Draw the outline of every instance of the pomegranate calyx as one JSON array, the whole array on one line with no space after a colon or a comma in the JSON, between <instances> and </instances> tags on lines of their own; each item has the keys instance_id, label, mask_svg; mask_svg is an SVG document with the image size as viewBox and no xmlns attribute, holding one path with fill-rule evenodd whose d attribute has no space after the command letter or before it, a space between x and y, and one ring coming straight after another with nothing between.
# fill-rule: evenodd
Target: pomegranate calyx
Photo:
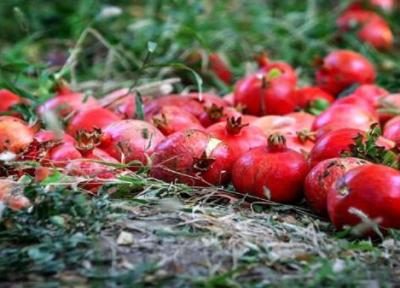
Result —
<instances>
[{"instance_id":1,"label":"pomegranate calyx","mask_svg":"<svg viewBox=\"0 0 400 288\"><path fill-rule=\"evenodd\" d=\"M278 151L283 150L287 148L286 143L286 138L281 134L273 134L268 137L268 149L272 150L273 151Z\"/></svg>"},{"instance_id":2,"label":"pomegranate calyx","mask_svg":"<svg viewBox=\"0 0 400 288\"><path fill-rule=\"evenodd\" d=\"M79 152L83 153L84 154L92 150L96 147L100 145L102 141L101 140L103 134L101 130L101 129L96 128L95 127L93 131L81 130L77 131L76 136L76 140L77 142L75 146Z\"/></svg>"},{"instance_id":3,"label":"pomegranate calyx","mask_svg":"<svg viewBox=\"0 0 400 288\"><path fill-rule=\"evenodd\" d=\"M224 107L220 106L217 106L217 105L213 103L210 107L204 107L204 110L207 114L209 119L216 121L217 121L223 117L224 115Z\"/></svg>"},{"instance_id":4,"label":"pomegranate calyx","mask_svg":"<svg viewBox=\"0 0 400 288\"><path fill-rule=\"evenodd\" d=\"M205 150L200 157L201 158L198 158L194 157L193 166L194 169L201 172L207 171L210 167L215 161L217 159L207 156L207 154Z\"/></svg>"},{"instance_id":5,"label":"pomegranate calyx","mask_svg":"<svg viewBox=\"0 0 400 288\"><path fill-rule=\"evenodd\" d=\"M238 118L232 117L231 117L227 119L226 130L229 135L236 135L240 133L243 128L249 125L249 123L243 124L242 123L242 117L236 117Z\"/></svg>"},{"instance_id":6,"label":"pomegranate calyx","mask_svg":"<svg viewBox=\"0 0 400 288\"><path fill-rule=\"evenodd\" d=\"M313 141L317 140L316 139L316 132L313 132L308 129L303 129L301 130L296 132L296 136L297 135L300 142L304 143L308 141L308 140Z\"/></svg>"},{"instance_id":7,"label":"pomegranate calyx","mask_svg":"<svg viewBox=\"0 0 400 288\"><path fill-rule=\"evenodd\" d=\"M168 123L168 122L164 113L162 113L160 117L154 116L152 119L153 124L158 128L163 128L167 127Z\"/></svg>"}]
</instances>

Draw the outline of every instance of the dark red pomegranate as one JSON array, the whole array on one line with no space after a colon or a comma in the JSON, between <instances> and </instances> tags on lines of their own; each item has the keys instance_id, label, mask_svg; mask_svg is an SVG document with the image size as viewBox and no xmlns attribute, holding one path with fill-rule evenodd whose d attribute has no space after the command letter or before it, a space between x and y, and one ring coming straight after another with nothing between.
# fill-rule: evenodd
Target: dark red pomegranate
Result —
<instances>
[{"instance_id":1,"label":"dark red pomegranate","mask_svg":"<svg viewBox=\"0 0 400 288\"><path fill-rule=\"evenodd\" d=\"M273 201L285 203L292 203L300 199L302 195L303 182L308 172L308 165L303 155L286 147L285 138L281 135L271 135L268 140L268 146L253 149L241 156L234 164L232 172L232 182L237 191L243 194L250 194L262 198L266 198Z\"/></svg>"},{"instance_id":2,"label":"dark red pomegranate","mask_svg":"<svg viewBox=\"0 0 400 288\"><path fill-rule=\"evenodd\" d=\"M185 130L187 131L174 133L166 138L156 146L153 156L153 164L151 168L150 175L155 178L163 180L167 182L174 182L183 183L192 186L202 186L226 184L230 179L231 170L233 162L231 151L228 146L218 139L214 138L204 131L194 130Z\"/></svg>"},{"instance_id":3,"label":"dark red pomegranate","mask_svg":"<svg viewBox=\"0 0 400 288\"><path fill-rule=\"evenodd\" d=\"M316 79L318 86L334 96L340 93L340 92L354 84L372 84L375 79L375 70L372 64L361 54L348 50L337 50L332 52L325 57L321 66L316 73Z\"/></svg>"},{"instance_id":4,"label":"dark red pomegranate","mask_svg":"<svg viewBox=\"0 0 400 288\"><path fill-rule=\"evenodd\" d=\"M267 139L264 134L262 130L254 126L250 126L247 124L243 124L241 117L235 118L233 117L228 119L225 123L221 122L213 125L208 128L207 131L209 133L213 136L221 140L229 146L232 152L232 158L235 160L251 149L254 148L267 145Z\"/></svg>"},{"instance_id":5,"label":"dark red pomegranate","mask_svg":"<svg viewBox=\"0 0 400 288\"><path fill-rule=\"evenodd\" d=\"M165 136L172 134L176 132L181 131L188 129L197 129L201 130L204 129L198 119L192 114L176 106L162 106L158 113L154 115L151 119L151 123L162 132Z\"/></svg>"},{"instance_id":6,"label":"dark red pomegranate","mask_svg":"<svg viewBox=\"0 0 400 288\"><path fill-rule=\"evenodd\" d=\"M102 129L114 122L122 119L114 113L107 109L98 107L100 108L97 108L86 109L79 112L70 120L67 126L66 130L70 135L75 136L78 131L82 130L89 131L93 131L93 129Z\"/></svg>"},{"instance_id":7,"label":"dark red pomegranate","mask_svg":"<svg viewBox=\"0 0 400 288\"><path fill-rule=\"evenodd\" d=\"M151 124L140 120L122 120L115 122L104 128L101 145L99 147L113 157L121 162L126 163L133 161L138 161L144 164L147 164L147 159L153 152L156 145L164 139L163 134L155 127Z\"/></svg>"},{"instance_id":8,"label":"dark red pomegranate","mask_svg":"<svg viewBox=\"0 0 400 288\"><path fill-rule=\"evenodd\" d=\"M400 216L400 172L392 168L382 165L372 164L354 168L348 172L333 185L328 194L328 210L330 218L333 223L338 230L345 228L345 226L355 226L364 222L365 217L378 224L383 229L389 228L400 229L400 223L398 220ZM372 231L371 226L366 226L364 230L359 231L360 235L371 236L375 235L376 231Z\"/></svg>"},{"instance_id":9,"label":"dark red pomegranate","mask_svg":"<svg viewBox=\"0 0 400 288\"><path fill-rule=\"evenodd\" d=\"M305 187L305 197L310 208L317 213L324 216L328 216L327 203L327 196L329 191L333 184L348 171L353 168L370 163L361 159L350 157L346 157L344 158L331 158L318 163L316 166L311 169L305 180L304 189Z\"/></svg>"},{"instance_id":10,"label":"dark red pomegranate","mask_svg":"<svg viewBox=\"0 0 400 288\"><path fill-rule=\"evenodd\" d=\"M262 72L250 75L238 82L235 87L234 94L235 105L240 105L245 113L258 116L267 115L283 115L294 111L296 106L296 96L294 90L294 83L281 75L278 69L271 72Z\"/></svg>"}]
</instances>

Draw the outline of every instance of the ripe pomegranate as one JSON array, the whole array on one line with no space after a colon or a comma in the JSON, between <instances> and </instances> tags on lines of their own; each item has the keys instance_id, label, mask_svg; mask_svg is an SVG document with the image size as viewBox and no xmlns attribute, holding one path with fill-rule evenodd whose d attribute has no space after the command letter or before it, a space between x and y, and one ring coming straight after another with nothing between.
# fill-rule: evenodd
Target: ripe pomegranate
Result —
<instances>
[{"instance_id":1,"label":"ripe pomegranate","mask_svg":"<svg viewBox=\"0 0 400 288\"><path fill-rule=\"evenodd\" d=\"M162 106L159 112L152 117L151 122L154 126L160 130L165 136L172 134L176 132L181 131L188 129L197 129L201 130L204 129L197 118L192 114L176 106Z\"/></svg>"},{"instance_id":2,"label":"ripe pomegranate","mask_svg":"<svg viewBox=\"0 0 400 288\"><path fill-rule=\"evenodd\" d=\"M164 139L163 134L155 127L151 124L140 120L121 120L116 122L115 122L104 128L102 139L102 144L98 147L102 149L107 153L121 162L126 163L133 161L139 161L145 165L147 162L147 156L150 156L153 152L156 145Z\"/></svg>"},{"instance_id":3,"label":"ripe pomegranate","mask_svg":"<svg viewBox=\"0 0 400 288\"><path fill-rule=\"evenodd\" d=\"M332 106L340 105L345 104L354 105L365 110L366 111L375 118L378 119L378 115L374 107L368 101L363 98L359 97L355 95L350 95L345 97L338 99L334 102Z\"/></svg>"},{"instance_id":4,"label":"ripe pomegranate","mask_svg":"<svg viewBox=\"0 0 400 288\"><path fill-rule=\"evenodd\" d=\"M251 194L260 197L269 199L276 202L289 203L295 202L301 198L303 182L308 172L308 165L303 155L286 147L284 136L279 135L273 135L268 138L268 147L263 147L255 148L246 153L235 162L232 172L232 182L237 191L244 194Z\"/></svg>"},{"instance_id":5,"label":"ripe pomegranate","mask_svg":"<svg viewBox=\"0 0 400 288\"><path fill-rule=\"evenodd\" d=\"M355 1L345 10L359 10L367 8L369 8L369 6L364 4L369 4L370 6L374 6L377 8L381 9L386 12L392 12L396 6L396 0L377 0L361 1L357 0L359 1Z\"/></svg>"},{"instance_id":6,"label":"ripe pomegranate","mask_svg":"<svg viewBox=\"0 0 400 288\"><path fill-rule=\"evenodd\" d=\"M0 112L5 112L9 111L11 107L22 102L21 98L17 95L8 90L4 89L0 89L0 100L1 98L0 107Z\"/></svg>"},{"instance_id":7,"label":"ripe pomegranate","mask_svg":"<svg viewBox=\"0 0 400 288\"><path fill-rule=\"evenodd\" d=\"M209 64L209 69L222 81L226 84L228 85L231 83L232 79L232 73L230 69L226 63L221 57L218 53L211 53L208 58Z\"/></svg>"},{"instance_id":8,"label":"ripe pomegranate","mask_svg":"<svg viewBox=\"0 0 400 288\"><path fill-rule=\"evenodd\" d=\"M302 130L304 131L298 131L294 133L293 132L285 133L284 136L286 140L287 147L293 150L302 154L307 158L308 158L311 151L314 146L315 142L315 134L307 130Z\"/></svg>"},{"instance_id":9,"label":"ripe pomegranate","mask_svg":"<svg viewBox=\"0 0 400 288\"><path fill-rule=\"evenodd\" d=\"M366 85L361 85L350 95L362 98L370 103L370 105L374 107L375 109L378 105L378 102L381 97L384 96L388 95L389 93L388 91L376 85L372 84L364 84Z\"/></svg>"},{"instance_id":10,"label":"ripe pomegranate","mask_svg":"<svg viewBox=\"0 0 400 288\"><path fill-rule=\"evenodd\" d=\"M190 98L203 105L203 107L209 108L213 105L220 107L226 107L228 106L222 98L216 95L209 93L201 93L193 92L191 93L185 94L181 96Z\"/></svg>"},{"instance_id":11,"label":"ripe pomegranate","mask_svg":"<svg viewBox=\"0 0 400 288\"><path fill-rule=\"evenodd\" d=\"M393 44L393 34L388 23L382 18L369 21L363 25L363 27L359 30L358 35L361 41L369 44L375 48L385 50L392 48Z\"/></svg>"},{"instance_id":12,"label":"ripe pomegranate","mask_svg":"<svg viewBox=\"0 0 400 288\"><path fill-rule=\"evenodd\" d=\"M378 102L378 106L379 118L381 123L385 123L392 118L397 115L400 115L400 93L398 94L390 94L379 98Z\"/></svg>"},{"instance_id":13,"label":"ripe pomegranate","mask_svg":"<svg viewBox=\"0 0 400 288\"><path fill-rule=\"evenodd\" d=\"M203 105L190 97L174 95L169 95L150 101L144 105L144 110L146 118L150 119L153 116L158 113L163 106L176 106L192 114L197 117L202 114L203 110Z\"/></svg>"},{"instance_id":14,"label":"ripe pomegranate","mask_svg":"<svg viewBox=\"0 0 400 288\"><path fill-rule=\"evenodd\" d=\"M364 109L355 105L347 104L340 104L332 106L318 116L317 117L314 122L312 128L313 131L318 131L319 134L322 134L331 131L343 128L354 128L366 131L370 128L371 125L378 122L377 118Z\"/></svg>"},{"instance_id":15,"label":"ripe pomegranate","mask_svg":"<svg viewBox=\"0 0 400 288\"><path fill-rule=\"evenodd\" d=\"M395 142L398 147L400 147L400 116L398 116L393 118L386 123L384 127L384 131L383 136L386 138L391 140Z\"/></svg>"},{"instance_id":16,"label":"ripe pomegranate","mask_svg":"<svg viewBox=\"0 0 400 288\"><path fill-rule=\"evenodd\" d=\"M31 202L24 195L23 186L15 181L8 179L0 179L0 203L2 202L12 210L20 210L27 207L31 206Z\"/></svg>"},{"instance_id":17,"label":"ripe pomegranate","mask_svg":"<svg viewBox=\"0 0 400 288\"><path fill-rule=\"evenodd\" d=\"M67 126L66 130L70 135L75 136L78 131L83 130L88 131L92 131L96 128L98 129L102 129L107 126L116 121L122 120L121 118L109 110L104 108L96 108L86 109L79 112L70 120Z\"/></svg>"},{"instance_id":18,"label":"ripe pomegranate","mask_svg":"<svg viewBox=\"0 0 400 288\"><path fill-rule=\"evenodd\" d=\"M293 112L295 113L290 113L284 116L292 118L295 120L293 127L293 131L298 131L311 130L311 129L316 117L315 116L305 112Z\"/></svg>"},{"instance_id":19,"label":"ripe pomegranate","mask_svg":"<svg viewBox=\"0 0 400 288\"><path fill-rule=\"evenodd\" d=\"M264 134L262 130L257 127L246 124L242 124L242 118L240 117L236 118L232 117L227 119L225 123L221 122L210 126L207 130L211 135L221 140L228 145L232 152L232 156L233 160L237 159L246 152L253 148L267 145L267 139Z\"/></svg>"},{"instance_id":20,"label":"ripe pomegranate","mask_svg":"<svg viewBox=\"0 0 400 288\"><path fill-rule=\"evenodd\" d=\"M311 169L305 180L304 189L305 187L305 197L310 208L315 212L323 216L328 216L327 205L327 197L329 190L334 183L348 171L353 168L370 163L361 159L350 157L346 157L344 158L331 158L318 163L316 166Z\"/></svg>"},{"instance_id":21,"label":"ripe pomegranate","mask_svg":"<svg viewBox=\"0 0 400 288\"><path fill-rule=\"evenodd\" d=\"M332 95L337 95L338 93L354 84L372 84L375 79L375 70L372 64L361 54L348 50L337 50L332 52L325 57L321 66L316 74L317 85Z\"/></svg>"},{"instance_id":22,"label":"ripe pomegranate","mask_svg":"<svg viewBox=\"0 0 400 288\"><path fill-rule=\"evenodd\" d=\"M318 87L308 86L309 87L304 87L297 90L296 93L297 106L299 109L308 110L311 108L317 109L321 112L324 110L335 100L333 96ZM319 108L320 102L322 106L322 109L318 109Z\"/></svg>"},{"instance_id":23,"label":"ripe pomegranate","mask_svg":"<svg viewBox=\"0 0 400 288\"><path fill-rule=\"evenodd\" d=\"M226 107L218 106L214 104L213 103L211 107L204 107L204 111L199 117L199 119L201 123L204 127L208 127L213 124L220 122L226 121L228 119L232 117L236 118L241 116L241 113L239 112L235 109L231 107Z\"/></svg>"},{"instance_id":24,"label":"ripe pomegranate","mask_svg":"<svg viewBox=\"0 0 400 288\"><path fill-rule=\"evenodd\" d=\"M377 19L381 19L383 20L378 14L374 12L361 9L346 9L340 16L337 20L336 23L339 28L343 31L346 31L350 29L359 27L359 26L363 27L366 24Z\"/></svg>"},{"instance_id":25,"label":"ripe pomegranate","mask_svg":"<svg viewBox=\"0 0 400 288\"><path fill-rule=\"evenodd\" d=\"M28 147L33 140L34 134L34 129L30 128L27 123L20 119L12 116L0 116L0 152L9 151L17 154L21 152Z\"/></svg>"},{"instance_id":26,"label":"ripe pomegranate","mask_svg":"<svg viewBox=\"0 0 400 288\"><path fill-rule=\"evenodd\" d=\"M284 134L289 133L293 133L297 130L293 127L297 127L296 121L293 117L283 116L265 116L257 119L253 121L250 125L253 126L260 128L267 137L278 132Z\"/></svg>"},{"instance_id":27,"label":"ripe pomegranate","mask_svg":"<svg viewBox=\"0 0 400 288\"><path fill-rule=\"evenodd\" d=\"M294 85L291 81L279 74L280 72L275 73L269 72L270 73L260 72L249 76L238 82L235 87L234 96L235 104L244 107L244 111L249 114L258 116L267 115L283 115L294 111L296 104L296 97L294 91Z\"/></svg>"},{"instance_id":28,"label":"ripe pomegranate","mask_svg":"<svg viewBox=\"0 0 400 288\"><path fill-rule=\"evenodd\" d=\"M320 137L317 140L310 154L310 161L311 167L313 167L322 161L327 159L340 157L344 152L350 152L350 145L354 144L354 139L359 135L363 135L365 138L366 132L359 129L348 128L344 128L325 133ZM376 144L383 147L389 149L393 148L393 144L386 139L380 136Z\"/></svg>"},{"instance_id":29,"label":"ripe pomegranate","mask_svg":"<svg viewBox=\"0 0 400 288\"><path fill-rule=\"evenodd\" d=\"M354 226L363 223L363 217L368 217L370 220L378 222L381 228L400 228L400 223L398 220L400 216L400 172L392 168L382 165L372 164L355 168L349 171L333 185L328 193L328 210L330 218L333 223L338 230L345 228L345 226ZM364 231L360 231L362 235L366 235L371 236L375 234L369 225Z\"/></svg>"},{"instance_id":30,"label":"ripe pomegranate","mask_svg":"<svg viewBox=\"0 0 400 288\"><path fill-rule=\"evenodd\" d=\"M273 70L278 71L276 72L280 73L279 79L282 80L280 81L285 80L292 84L294 86L296 86L297 82L297 77L296 72L292 66L285 62L279 61L277 62L270 62L261 67L261 72L268 74Z\"/></svg>"},{"instance_id":31,"label":"ripe pomegranate","mask_svg":"<svg viewBox=\"0 0 400 288\"><path fill-rule=\"evenodd\" d=\"M155 149L153 156L153 165L151 168L150 175L155 178L163 180L167 182L178 182L193 186L202 186L226 184L230 178L231 169L233 162L231 151L227 145L220 140L214 138L204 131L194 130L188 130L175 133L169 136L159 143Z\"/></svg>"},{"instance_id":32,"label":"ripe pomegranate","mask_svg":"<svg viewBox=\"0 0 400 288\"><path fill-rule=\"evenodd\" d=\"M110 110L123 119L132 119L136 117L136 103L135 97L136 97L135 93L131 92L127 89L123 88L125 89L120 89L113 92L103 97L100 101L101 106ZM148 99L144 98L143 100L146 104L147 100Z\"/></svg>"}]
</instances>

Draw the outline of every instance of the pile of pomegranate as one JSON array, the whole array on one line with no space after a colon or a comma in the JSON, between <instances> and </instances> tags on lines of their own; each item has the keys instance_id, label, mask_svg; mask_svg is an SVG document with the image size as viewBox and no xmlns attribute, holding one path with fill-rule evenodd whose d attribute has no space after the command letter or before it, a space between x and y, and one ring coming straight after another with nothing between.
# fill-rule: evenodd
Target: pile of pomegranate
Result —
<instances>
[{"instance_id":1,"label":"pile of pomegranate","mask_svg":"<svg viewBox=\"0 0 400 288\"><path fill-rule=\"evenodd\" d=\"M55 96L41 105L36 111L43 123L54 117L64 124L63 129L44 129L40 122L30 126L13 107L28 101L7 90L0 90L0 111L8 115L0 117L1 188L0 201L15 210L32 205L22 192L16 179L25 174L32 175L38 181L43 181L57 172L79 179L78 188L96 194L103 185L113 183L122 173L146 173L150 177L170 183L180 183L196 187L233 185L237 193L245 195L248 200L261 199L288 204L302 203L303 199L315 213L330 219L338 230L365 224L362 235L373 235L372 227L364 222L368 219L383 229L400 228L400 173L399 168L400 116L400 94L393 94L375 84L376 72L373 64L361 54L347 50L336 50L328 54L317 67L314 86L299 87L296 70L286 62L272 61L263 55L257 58L258 70L237 80L231 93L222 97L212 93L197 93L175 94L152 97L143 96L143 107L138 107L137 94L127 89L114 91L99 100L74 91L64 85L59 86ZM388 48L391 44L390 32L372 33L373 29L387 29L384 20L356 3L347 9L338 20L338 27L347 30L354 23L362 26L358 36L379 48ZM213 65L209 68L228 85L234 77L228 67L216 54L212 54ZM384 131L372 143L370 129ZM36 166L26 166L26 162L35 162ZM385 155L391 155L390 166ZM391 1L371 1L377 4ZM384 38L373 38L378 34ZM390 9L389 3L384 9Z\"/></svg>"}]
</instances>

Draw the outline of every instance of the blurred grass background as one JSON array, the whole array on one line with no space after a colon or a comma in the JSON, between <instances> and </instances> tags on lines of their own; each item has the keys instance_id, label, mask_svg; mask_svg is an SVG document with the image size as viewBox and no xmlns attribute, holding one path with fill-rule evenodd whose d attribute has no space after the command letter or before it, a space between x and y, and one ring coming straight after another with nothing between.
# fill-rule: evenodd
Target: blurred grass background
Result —
<instances>
[{"instance_id":1,"label":"blurred grass background","mask_svg":"<svg viewBox=\"0 0 400 288\"><path fill-rule=\"evenodd\" d=\"M221 0L217 1L207 0L150 0L146 1L126 0L107 1L103 0L62 1L39 1L7 0L0 3L0 15L1 23L0 42L2 77L9 77L10 81L25 88L38 89L38 70L31 67L36 66L50 74L58 70L79 40L80 52L76 68L65 77L77 82L96 79L118 81L135 80L140 83L177 75L185 77L189 74L173 68L170 64L184 61L191 51L201 49L206 53L213 51L221 53L232 67L236 80L244 75L256 52L266 51L272 58L287 61L297 68L302 85L312 83L314 73L313 62L335 48L347 48L361 52L373 61L379 71L378 83L390 90L395 91L400 89L399 47L397 42L394 51L381 53L361 43L352 35L340 35L336 32L335 21L338 14L348 5L349 1L309 0L305 1L287 0ZM385 16L397 37L400 31L400 13ZM156 43L157 47L150 60L152 65L143 70L142 62L148 53L147 46L150 41ZM232 87L222 87L220 83L206 77L205 88L215 87L221 92L227 92ZM195 80L189 76L183 84L189 85ZM80 38L89 27L91 32L84 39ZM19 81L14 80L17 74Z\"/></svg>"}]
</instances>

